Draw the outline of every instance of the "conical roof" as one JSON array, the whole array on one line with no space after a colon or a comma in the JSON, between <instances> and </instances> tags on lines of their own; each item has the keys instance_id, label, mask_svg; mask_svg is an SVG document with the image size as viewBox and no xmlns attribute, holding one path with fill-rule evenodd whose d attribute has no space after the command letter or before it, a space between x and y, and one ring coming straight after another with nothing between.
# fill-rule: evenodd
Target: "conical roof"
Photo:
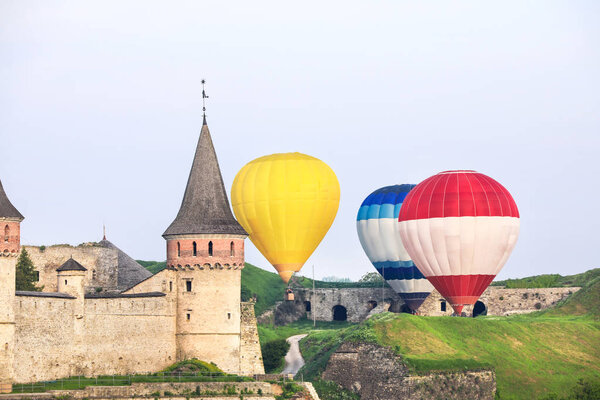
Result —
<instances>
[{"instance_id":1,"label":"conical roof","mask_svg":"<svg viewBox=\"0 0 600 400\"><path fill-rule=\"evenodd\" d=\"M0 181L0 218L8 218L22 220L24 219L23 215L15 208L9 200L3 188L1 180Z\"/></svg>"},{"instance_id":2,"label":"conical roof","mask_svg":"<svg viewBox=\"0 0 600 400\"><path fill-rule=\"evenodd\" d=\"M102 247L107 248L114 249L117 251L118 265L117 285L119 289L124 289L129 288L146 279L153 275L152 273L145 268L111 242L104 238L99 243Z\"/></svg>"},{"instance_id":3,"label":"conical roof","mask_svg":"<svg viewBox=\"0 0 600 400\"><path fill-rule=\"evenodd\" d=\"M245 231L233 216L225 189L216 154L208 127L204 119L195 155L181 206L175 219L164 233L163 238L169 235L192 234L224 234L247 235Z\"/></svg>"},{"instance_id":4,"label":"conical roof","mask_svg":"<svg viewBox=\"0 0 600 400\"><path fill-rule=\"evenodd\" d=\"M87 271L87 269L80 264L71 257L60 267L57 270L57 272L68 271Z\"/></svg>"}]
</instances>

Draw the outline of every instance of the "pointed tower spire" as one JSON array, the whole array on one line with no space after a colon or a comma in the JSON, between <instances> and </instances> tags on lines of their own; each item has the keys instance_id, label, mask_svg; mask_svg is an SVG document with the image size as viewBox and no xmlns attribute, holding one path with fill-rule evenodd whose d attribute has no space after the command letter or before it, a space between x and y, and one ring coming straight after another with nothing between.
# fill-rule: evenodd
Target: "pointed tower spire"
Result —
<instances>
[{"instance_id":1,"label":"pointed tower spire","mask_svg":"<svg viewBox=\"0 0 600 400\"><path fill-rule=\"evenodd\" d=\"M220 169L210 133L204 115L204 120L187 184L180 209L175 219L163 234L163 236L190 234L220 234L247 235L245 231L233 216L225 189Z\"/></svg>"},{"instance_id":2,"label":"pointed tower spire","mask_svg":"<svg viewBox=\"0 0 600 400\"><path fill-rule=\"evenodd\" d=\"M0 179L0 218L10 219L14 219L20 221L24 219L23 215L15 208L8 198L3 187Z\"/></svg>"}]
</instances>

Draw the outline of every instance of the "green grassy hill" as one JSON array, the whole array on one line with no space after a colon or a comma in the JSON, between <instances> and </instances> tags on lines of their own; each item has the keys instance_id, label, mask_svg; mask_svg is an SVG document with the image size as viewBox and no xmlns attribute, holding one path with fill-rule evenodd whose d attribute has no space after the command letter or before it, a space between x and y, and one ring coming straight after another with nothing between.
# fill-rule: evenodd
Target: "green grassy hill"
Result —
<instances>
[{"instance_id":1,"label":"green grassy hill","mask_svg":"<svg viewBox=\"0 0 600 400\"><path fill-rule=\"evenodd\" d=\"M138 263L148 270L153 274L155 274L166 268L166 261L159 262L155 261L150 261L136 260Z\"/></svg>"},{"instance_id":2,"label":"green grassy hill","mask_svg":"<svg viewBox=\"0 0 600 400\"><path fill-rule=\"evenodd\" d=\"M596 278L600 277L600 268L595 268L579 274L564 276L557 274L552 274L540 275L516 279L510 279L492 282L492 286L505 286L508 288L537 288L558 287L583 286Z\"/></svg>"},{"instance_id":3,"label":"green grassy hill","mask_svg":"<svg viewBox=\"0 0 600 400\"><path fill-rule=\"evenodd\" d=\"M387 313L376 316L359 325L335 331L318 331L310 333L299 345L308 364L301 370L307 379L314 379L325 367L330 354L345 340L368 341L391 347L401 355L414 373L486 368L492 368L496 371L499 399L535 399L553 395L568 396L580 378L600 383L600 322L598 318L600 311L600 278L596 278L586 284L581 290L553 309L530 314L507 317L456 318L448 317L427 317Z\"/></svg>"}]
</instances>

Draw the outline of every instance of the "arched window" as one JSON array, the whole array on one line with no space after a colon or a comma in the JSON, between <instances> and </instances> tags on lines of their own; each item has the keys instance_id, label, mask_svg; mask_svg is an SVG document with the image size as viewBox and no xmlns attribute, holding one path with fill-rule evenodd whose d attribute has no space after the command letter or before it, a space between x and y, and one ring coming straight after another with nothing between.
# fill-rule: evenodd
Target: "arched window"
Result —
<instances>
[{"instance_id":1,"label":"arched window","mask_svg":"<svg viewBox=\"0 0 600 400\"><path fill-rule=\"evenodd\" d=\"M235 242L231 241L230 246L230 256L233 257L235 256L235 252L234 243Z\"/></svg>"},{"instance_id":2,"label":"arched window","mask_svg":"<svg viewBox=\"0 0 600 400\"><path fill-rule=\"evenodd\" d=\"M213 243L211 240L208 245L208 252L209 256L213 256Z\"/></svg>"},{"instance_id":3,"label":"arched window","mask_svg":"<svg viewBox=\"0 0 600 400\"><path fill-rule=\"evenodd\" d=\"M9 240L10 229L8 225L6 225L4 229L4 241L6 244Z\"/></svg>"},{"instance_id":4,"label":"arched window","mask_svg":"<svg viewBox=\"0 0 600 400\"><path fill-rule=\"evenodd\" d=\"M197 256L197 243L195 242L193 242L193 256Z\"/></svg>"},{"instance_id":5,"label":"arched window","mask_svg":"<svg viewBox=\"0 0 600 400\"><path fill-rule=\"evenodd\" d=\"M180 257L181 253L180 244L181 243L177 242L177 256Z\"/></svg>"}]
</instances>

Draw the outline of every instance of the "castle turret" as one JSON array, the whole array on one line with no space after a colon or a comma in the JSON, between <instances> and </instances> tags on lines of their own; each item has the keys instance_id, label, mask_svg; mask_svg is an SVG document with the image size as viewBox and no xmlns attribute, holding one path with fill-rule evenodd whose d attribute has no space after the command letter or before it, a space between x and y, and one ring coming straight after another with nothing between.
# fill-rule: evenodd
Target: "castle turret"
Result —
<instances>
[{"instance_id":1,"label":"castle turret","mask_svg":"<svg viewBox=\"0 0 600 400\"><path fill-rule=\"evenodd\" d=\"M14 359L15 325L14 305L15 301L15 271L17 258L20 252L20 223L24 218L9 200L0 181L0 306L0 393L12 392L12 384L14 377Z\"/></svg>"},{"instance_id":2,"label":"castle turret","mask_svg":"<svg viewBox=\"0 0 600 400\"><path fill-rule=\"evenodd\" d=\"M87 269L71 257L61 266L57 270L57 291L69 294L74 297L82 299L84 298L84 281Z\"/></svg>"},{"instance_id":3,"label":"castle turret","mask_svg":"<svg viewBox=\"0 0 600 400\"><path fill-rule=\"evenodd\" d=\"M195 358L214 362L225 371L238 373L239 369L240 329L240 304L241 270L244 265L244 240L248 235L232 214L208 126L205 117L183 199L179 212L163 235L167 242L167 267L177 271L178 308L177 313L177 356L179 360Z\"/></svg>"}]
</instances>

